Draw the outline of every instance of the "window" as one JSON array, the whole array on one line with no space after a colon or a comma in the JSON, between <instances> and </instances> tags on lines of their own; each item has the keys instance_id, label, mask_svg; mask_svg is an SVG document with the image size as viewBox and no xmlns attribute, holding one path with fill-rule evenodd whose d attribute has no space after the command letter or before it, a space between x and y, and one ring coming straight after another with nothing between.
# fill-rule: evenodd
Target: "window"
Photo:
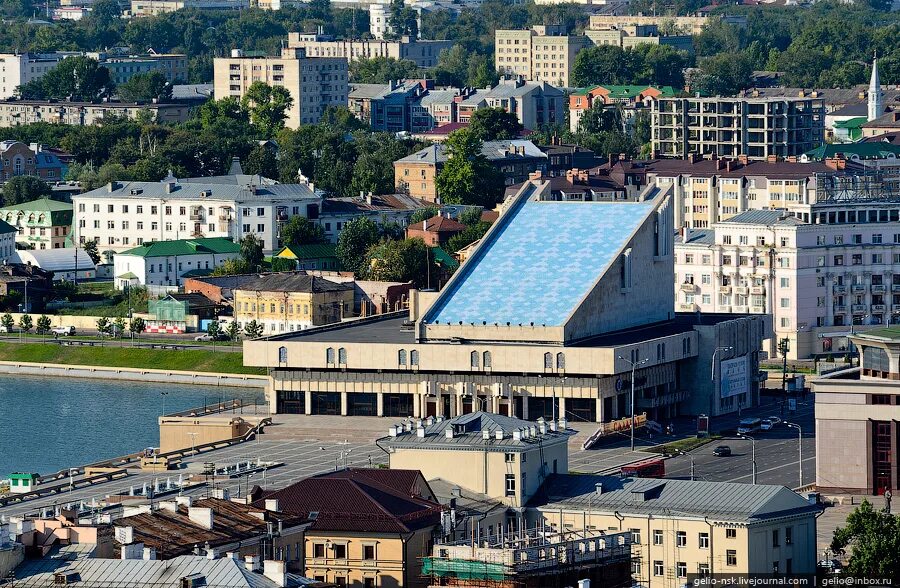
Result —
<instances>
[{"instance_id":1,"label":"window","mask_svg":"<svg viewBox=\"0 0 900 588\"><path fill-rule=\"evenodd\" d=\"M315 543L313 547L313 557L318 558L325 558L325 543Z\"/></svg>"},{"instance_id":2,"label":"window","mask_svg":"<svg viewBox=\"0 0 900 588\"><path fill-rule=\"evenodd\" d=\"M287 363L288 358L287 355L287 349L285 346L281 346L278 350L279 363Z\"/></svg>"},{"instance_id":3,"label":"window","mask_svg":"<svg viewBox=\"0 0 900 588\"><path fill-rule=\"evenodd\" d=\"M737 559L736 550L726 550L726 565L731 566L737 566Z\"/></svg>"},{"instance_id":4,"label":"window","mask_svg":"<svg viewBox=\"0 0 900 588\"><path fill-rule=\"evenodd\" d=\"M514 496L516 492L516 482L514 474L505 474L505 497Z\"/></svg>"},{"instance_id":5,"label":"window","mask_svg":"<svg viewBox=\"0 0 900 588\"><path fill-rule=\"evenodd\" d=\"M833 265L837 266L841 266L844 265L844 256L842 255L835 255L834 257L834 261Z\"/></svg>"},{"instance_id":6,"label":"window","mask_svg":"<svg viewBox=\"0 0 900 588\"><path fill-rule=\"evenodd\" d=\"M479 353L476 351L472 351L470 354L470 367L473 369L479 369Z\"/></svg>"},{"instance_id":7,"label":"window","mask_svg":"<svg viewBox=\"0 0 900 588\"><path fill-rule=\"evenodd\" d=\"M734 528L726 528L726 538L731 539L737 538L736 537L736 529Z\"/></svg>"},{"instance_id":8,"label":"window","mask_svg":"<svg viewBox=\"0 0 900 588\"><path fill-rule=\"evenodd\" d=\"M407 354L406 350L402 349L401 348L398 352L398 364L402 366L406 366L407 364Z\"/></svg>"},{"instance_id":9,"label":"window","mask_svg":"<svg viewBox=\"0 0 900 588\"><path fill-rule=\"evenodd\" d=\"M552 369L552 354L548 352L544 354L544 368L547 369Z\"/></svg>"},{"instance_id":10,"label":"window","mask_svg":"<svg viewBox=\"0 0 900 588\"><path fill-rule=\"evenodd\" d=\"M363 578L363 588L376 588L376 578L372 577L367 577Z\"/></svg>"},{"instance_id":11,"label":"window","mask_svg":"<svg viewBox=\"0 0 900 588\"><path fill-rule=\"evenodd\" d=\"M687 539L686 532L682 531L678 531L676 534L676 545L679 547L685 547L687 544Z\"/></svg>"},{"instance_id":12,"label":"window","mask_svg":"<svg viewBox=\"0 0 900 588\"><path fill-rule=\"evenodd\" d=\"M781 546L780 545L780 536L779 531L778 529L774 529L773 531L772 529L772 547L776 548Z\"/></svg>"},{"instance_id":13,"label":"window","mask_svg":"<svg viewBox=\"0 0 900 588\"><path fill-rule=\"evenodd\" d=\"M780 301L780 307L783 308L790 308L790 299L788 298L781 298Z\"/></svg>"},{"instance_id":14,"label":"window","mask_svg":"<svg viewBox=\"0 0 900 588\"><path fill-rule=\"evenodd\" d=\"M786 527L785 530L785 545L792 545L793 541L792 540L792 527Z\"/></svg>"},{"instance_id":15,"label":"window","mask_svg":"<svg viewBox=\"0 0 900 588\"><path fill-rule=\"evenodd\" d=\"M347 356L346 349L342 347L343 348L339 348L338 353L338 363L344 365L347 363Z\"/></svg>"},{"instance_id":16,"label":"window","mask_svg":"<svg viewBox=\"0 0 900 588\"><path fill-rule=\"evenodd\" d=\"M873 234L872 237L872 243L875 244L880 244L884 241L883 240L882 234Z\"/></svg>"},{"instance_id":17,"label":"window","mask_svg":"<svg viewBox=\"0 0 900 588\"><path fill-rule=\"evenodd\" d=\"M783 278L780 278L780 287L785 288L790 287L790 278L785 277L781 277Z\"/></svg>"},{"instance_id":18,"label":"window","mask_svg":"<svg viewBox=\"0 0 900 588\"><path fill-rule=\"evenodd\" d=\"M686 562L676 562L676 574L678 578L683 578L687 576L687 566Z\"/></svg>"},{"instance_id":19,"label":"window","mask_svg":"<svg viewBox=\"0 0 900 588\"><path fill-rule=\"evenodd\" d=\"M419 352L416 350L412 350L410 353L410 365L414 366L418 366L419 364Z\"/></svg>"},{"instance_id":20,"label":"window","mask_svg":"<svg viewBox=\"0 0 900 588\"><path fill-rule=\"evenodd\" d=\"M562 370L565 369L565 356L562 352L558 352L556 358L556 365L558 370Z\"/></svg>"},{"instance_id":21,"label":"window","mask_svg":"<svg viewBox=\"0 0 900 588\"><path fill-rule=\"evenodd\" d=\"M640 545L641 541L641 529L637 528L630 529L632 541L633 544Z\"/></svg>"},{"instance_id":22,"label":"window","mask_svg":"<svg viewBox=\"0 0 900 588\"><path fill-rule=\"evenodd\" d=\"M511 463L515 462L515 454L513 453L505 453L505 462L507 463Z\"/></svg>"},{"instance_id":23,"label":"window","mask_svg":"<svg viewBox=\"0 0 900 588\"><path fill-rule=\"evenodd\" d=\"M710 573L710 567L708 563L698 563L698 575L704 576L708 576Z\"/></svg>"},{"instance_id":24,"label":"window","mask_svg":"<svg viewBox=\"0 0 900 588\"><path fill-rule=\"evenodd\" d=\"M347 544L334 544L333 548L334 558L337 559L347 559Z\"/></svg>"},{"instance_id":25,"label":"window","mask_svg":"<svg viewBox=\"0 0 900 588\"><path fill-rule=\"evenodd\" d=\"M334 348L327 348L326 351L326 363L329 364L334 364L335 362L335 357ZM246 307L246 302L245 305Z\"/></svg>"},{"instance_id":26,"label":"window","mask_svg":"<svg viewBox=\"0 0 900 588\"><path fill-rule=\"evenodd\" d=\"M653 544L656 545L663 545L663 531L661 530L654 530L653 533Z\"/></svg>"},{"instance_id":27,"label":"window","mask_svg":"<svg viewBox=\"0 0 900 588\"><path fill-rule=\"evenodd\" d=\"M862 235L860 234L855 234L853 235L852 236L852 243L855 244L862 244Z\"/></svg>"},{"instance_id":28,"label":"window","mask_svg":"<svg viewBox=\"0 0 900 588\"><path fill-rule=\"evenodd\" d=\"M484 368L490 368L492 367L492 363L491 352L486 350L483 354L483 359L482 364Z\"/></svg>"},{"instance_id":29,"label":"window","mask_svg":"<svg viewBox=\"0 0 900 588\"><path fill-rule=\"evenodd\" d=\"M662 560L655 560L653 564L653 572L654 576L664 576L664 568Z\"/></svg>"},{"instance_id":30,"label":"window","mask_svg":"<svg viewBox=\"0 0 900 588\"><path fill-rule=\"evenodd\" d=\"M699 533L699 547L702 549L709 549L709 533Z\"/></svg>"}]
</instances>

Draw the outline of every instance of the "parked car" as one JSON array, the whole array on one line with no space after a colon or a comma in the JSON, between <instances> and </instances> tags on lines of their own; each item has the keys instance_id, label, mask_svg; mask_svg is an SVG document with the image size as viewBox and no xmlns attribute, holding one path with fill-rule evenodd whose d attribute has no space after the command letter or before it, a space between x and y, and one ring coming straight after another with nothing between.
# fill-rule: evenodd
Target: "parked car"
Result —
<instances>
[{"instance_id":1,"label":"parked car","mask_svg":"<svg viewBox=\"0 0 900 588\"><path fill-rule=\"evenodd\" d=\"M777 425L783 422L781 418L777 416L768 416L766 420L770 421L773 425Z\"/></svg>"},{"instance_id":2,"label":"parked car","mask_svg":"<svg viewBox=\"0 0 900 588\"><path fill-rule=\"evenodd\" d=\"M774 427L774 423L769 419L763 419L761 423L760 428L761 430L766 431L770 430Z\"/></svg>"},{"instance_id":3,"label":"parked car","mask_svg":"<svg viewBox=\"0 0 900 588\"><path fill-rule=\"evenodd\" d=\"M222 333L218 334L214 337L208 333L204 333L194 337L194 341L201 342L220 341L224 341L228 339L227 335Z\"/></svg>"},{"instance_id":4,"label":"parked car","mask_svg":"<svg viewBox=\"0 0 900 588\"><path fill-rule=\"evenodd\" d=\"M6 326L0 325L0 333L7 333L14 332L14 327L8 330Z\"/></svg>"},{"instance_id":5,"label":"parked car","mask_svg":"<svg viewBox=\"0 0 900 588\"><path fill-rule=\"evenodd\" d=\"M72 336L76 334L76 330L74 326L69 325L67 326L59 326L51 328L51 333L61 336Z\"/></svg>"},{"instance_id":6,"label":"parked car","mask_svg":"<svg viewBox=\"0 0 900 588\"><path fill-rule=\"evenodd\" d=\"M732 456L732 451L730 447L726 445L722 445L716 447L712 453L716 456L721 457Z\"/></svg>"}]
</instances>

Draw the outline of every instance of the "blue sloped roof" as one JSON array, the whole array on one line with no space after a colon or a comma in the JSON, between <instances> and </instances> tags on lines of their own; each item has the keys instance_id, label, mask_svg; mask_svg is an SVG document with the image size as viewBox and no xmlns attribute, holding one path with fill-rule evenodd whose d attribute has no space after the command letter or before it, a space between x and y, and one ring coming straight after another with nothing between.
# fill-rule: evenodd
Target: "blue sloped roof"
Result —
<instances>
[{"instance_id":1,"label":"blue sloped roof","mask_svg":"<svg viewBox=\"0 0 900 588\"><path fill-rule=\"evenodd\" d=\"M514 325L523 324L562 326L592 286L605 272L615 256L654 206L654 202L626 203L540 201L525 200L499 218L502 225L488 235L489 241L480 246L474 257L461 266L462 273L441 296L426 318L427 323L455 324L462 323Z\"/></svg>"}]
</instances>

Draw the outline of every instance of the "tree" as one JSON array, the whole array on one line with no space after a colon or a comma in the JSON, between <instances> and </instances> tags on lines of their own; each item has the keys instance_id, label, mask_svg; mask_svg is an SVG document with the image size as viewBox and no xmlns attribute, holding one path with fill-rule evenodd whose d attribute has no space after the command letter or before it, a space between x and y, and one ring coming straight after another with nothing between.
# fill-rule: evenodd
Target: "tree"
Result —
<instances>
[{"instance_id":1,"label":"tree","mask_svg":"<svg viewBox=\"0 0 900 588\"><path fill-rule=\"evenodd\" d=\"M80 246L85 251L92 261L93 264L95 265L99 264L101 258L99 253L98 248L96 241L92 240L88 240Z\"/></svg>"},{"instance_id":2,"label":"tree","mask_svg":"<svg viewBox=\"0 0 900 588\"><path fill-rule=\"evenodd\" d=\"M14 319L10 313L5 313L0 319L0 323L3 327L5 332L10 333L12 332L15 323Z\"/></svg>"},{"instance_id":3,"label":"tree","mask_svg":"<svg viewBox=\"0 0 900 588\"><path fill-rule=\"evenodd\" d=\"M403 0L391 0L390 9L388 19L388 29L384 35L385 39L392 40L398 39L402 36L410 36L414 41L418 36L418 15L414 8L406 7Z\"/></svg>"},{"instance_id":4,"label":"tree","mask_svg":"<svg viewBox=\"0 0 900 588\"><path fill-rule=\"evenodd\" d=\"M631 83L638 68L633 59L634 54L614 45L601 45L582 50L578 53L572 69L571 83L576 86L588 86L600 84L622 84Z\"/></svg>"},{"instance_id":5,"label":"tree","mask_svg":"<svg viewBox=\"0 0 900 588\"><path fill-rule=\"evenodd\" d=\"M96 323L98 334L98 336L102 337L108 335L112 327L110 322L108 318L104 316L97 319Z\"/></svg>"},{"instance_id":6,"label":"tree","mask_svg":"<svg viewBox=\"0 0 900 588\"><path fill-rule=\"evenodd\" d=\"M283 246L297 246L301 245L325 242L325 235L321 226L316 223L311 222L308 218L294 214L282 227L281 232L281 241Z\"/></svg>"},{"instance_id":7,"label":"tree","mask_svg":"<svg viewBox=\"0 0 900 588\"><path fill-rule=\"evenodd\" d=\"M241 332L240 327L236 321L232 320L226 328L225 332L232 344L240 340Z\"/></svg>"},{"instance_id":8,"label":"tree","mask_svg":"<svg viewBox=\"0 0 900 588\"><path fill-rule=\"evenodd\" d=\"M272 87L260 80L252 83L241 99L241 107L249 113L251 123L258 128L262 136L266 138L274 137L278 130L284 127L284 123L287 116L287 112L293 104L293 99L289 91L281 86Z\"/></svg>"},{"instance_id":9,"label":"tree","mask_svg":"<svg viewBox=\"0 0 900 588\"><path fill-rule=\"evenodd\" d=\"M120 99L129 102L150 102L154 100L163 101L169 100L172 95L172 86L167 80L164 74L158 71L152 71L147 73L140 73L133 76L128 80L117 87L117 92Z\"/></svg>"},{"instance_id":10,"label":"tree","mask_svg":"<svg viewBox=\"0 0 900 588\"><path fill-rule=\"evenodd\" d=\"M126 328L126 321L124 317L120 316L116 317L112 323L112 334L117 337L121 337L124 333Z\"/></svg>"},{"instance_id":11,"label":"tree","mask_svg":"<svg viewBox=\"0 0 900 588\"><path fill-rule=\"evenodd\" d=\"M369 249L366 256L367 278L382 281L404 282L411 281L418 287L423 287L427 284L428 260L428 249L423 240L417 238L394 241L384 240Z\"/></svg>"},{"instance_id":12,"label":"tree","mask_svg":"<svg viewBox=\"0 0 900 588\"><path fill-rule=\"evenodd\" d=\"M504 179L501 173L489 163L481 152L482 142L476 133L467 128L452 132L445 143L449 158L438 174L435 181L438 193L444 203L453 204L471 204L492 209L501 196L504 185Z\"/></svg>"},{"instance_id":13,"label":"tree","mask_svg":"<svg viewBox=\"0 0 900 588\"><path fill-rule=\"evenodd\" d=\"M469 128L473 133L477 134L482 141L491 141L517 138L523 129L516 116L499 107L477 109L471 116Z\"/></svg>"},{"instance_id":14,"label":"tree","mask_svg":"<svg viewBox=\"0 0 900 588\"><path fill-rule=\"evenodd\" d=\"M41 315L38 319L36 323L36 331L40 334L45 334L50 331L52 325L51 320L47 315Z\"/></svg>"},{"instance_id":15,"label":"tree","mask_svg":"<svg viewBox=\"0 0 900 588\"><path fill-rule=\"evenodd\" d=\"M250 271L256 271L256 268L262 264L263 258L263 248L261 240L254 234L250 233L240 240L240 255L241 259L250 269Z\"/></svg>"},{"instance_id":16,"label":"tree","mask_svg":"<svg viewBox=\"0 0 900 588\"><path fill-rule=\"evenodd\" d=\"M367 217L357 217L345 225L339 236L336 250L336 254L343 268L358 275L365 275L365 264L367 251L379 241L381 235L378 225Z\"/></svg>"},{"instance_id":17,"label":"tree","mask_svg":"<svg viewBox=\"0 0 900 588\"><path fill-rule=\"evenodd\" d=\"M65 58L55 67L40 78L31 81L19 87L19 92L23 98L32 99L49 99L81 101L90 102L111 96L115 87L111 79L107 68L99 65L97 60L81 56Z\"/></svg>"},{"instance_id":18,"label":"tree","mask_svg":"<svg viewBox=\"0 0 900 588\"><path fill-rule=\"evenodd\" d=\"M847 518L847 525L836 529L830 549L836 553L844 553L847 548L852 546L852 552L845 573L857 577L900 578L900 521L897 516L884 511L876 511L871 503L865 500Z\"/></svg>"},{"instance_id":19,"label":"tree","mask_svg":"<svg viewBox=\"0 0 900 588\"><path fill-rule=\"evenodd\" d=\"M208 323L207 328L207 334L212 338L214 348L217 340L221 333L220 325L218 321L214 320Z\"/></svg>"},{"instance_id":20,"label":"tree","mask_svg":"<svg viewBox=\"0 0 900 588\"><path fill-rule=\"evenodd\" d=\"M220 276L245 274L257 271L257 266L250 267L243 259L229 259L214 268L210 275L213 276Z\"/></svg>"},{"instance_id":21,"label":"tree","mask_svg":"<svg viewBox=\"0 0 900 588\"><path fill-rule=\"evenodd\" d=\"M486 222L480 222L467 226L466 229L450 238L447 242L447 249L454 253L476 241L482 238L490 227L490 224Z\"/></svg>"},{"instance_id":22,"label":"tree","mask_svg":"<svg viewBox=\"0 0 900 588\"><path fill-rule=\"evenodd\" d=\"M409 223L414 224L420 223L437 215L440 211L440 207L427 207L416 210L411 216Z\"/></svg>"},{"instance_id":23,"label":"tree","mask_svg":"<svg viewBox=\"0 0 900 588\"><path fill-rule=\"evenodd\" d=\"M145 332L146 326L144 319L140 317L133 317L130 321L129 326L129 330L133 337L139 337L141 333Z\"/></svg>"},{"instance_id":24,"label":"tree","mask_svg":"<svg viewBox=\"0 0 900 588\"><path fill-rule=\"evenodd\" d=\"M419 76L419 69L415 62L410 60L401 60L385 57L376 57L371 59L365 58L357 59L351 62L349 68L350 77L354 83L368 83L383 84L388 83L392 80L415 78Z\"/></svg>"},{"instance_id":25,"label":"tree","mask_svg":"<svg viewBox=\"0 0 900 588\"><path fill-rule=\"evenodd\" d=\"M259 323L255 320L251 320L245 325L244 330L244 335L249 339L255 339L261 337L263 333L263 325Z\"/></svg>"},{"instance_id":26,"label":"tree","mask_svg":"<svg viewBox=\"0 0 900 588\"><path fill-rule=\"evenodd\" d=\"M3 186L2 196L4 205L8 206L27 202L41 198L50 197L52 193L50 186L45 181L33 176L15 176L7 181Z\"/></svg>"},{"instance_id":27,"label":"tree","mask_svg":"<svg viewBox=\"0 0 900 588\"><path fill-rule=\"evenodd\" d=\"M293 271L297 269L297 263L295 260L288 258L275 256L271 258L270 267L271 272L282 272Z\"/></svg>"},{"instance_id":28,"label":"tree","mask_svg":"<svg viewBox=\"0 0 900 588\"><path fill-rule=\"evenodd\" d=\"M699 70L696 79L692 80L691 89L706 95L714 96L718 95L723 96L733 95L752 85L753 64L745 53L724 53L703 59L698 66Z\"/></svg>"},{"instance_id":29,"label":"tree","mask_svg":"<svg viewBox=\"0 0 900 588\"><path fill-rule=\"evenodd\" d=\"M262 145L256 145L250 152L243 167L245 173L259 175L266 178L275 179L279 178L278 169L278 162L274 150Z\"/></svg>"},{"instance_id":30,"label":"tree","mask_svg":"<svg viewBox=\"0 0 900 588\"><path fill-rule=\"evenodd\" d=\"M578 133L590 133L594 134L607 131L614 131L621 132L623 128L622 112L615 106L608 107L598 101L589 109L585 110L578 123Z\"/></svg>"},{"instance_id":31,"label":"tree","mask_svg":"<svg viewBox=\"0 0 900 588\"><path fill-rule=\"evenodd\" d=\"M33 328L33 320L31 316L27 314L25 314L20 317L19 326L26 334Z\"/></svg>"},{"instance_id":32,"label":"tree","mask_svg":"<svg viewBox=\"0 0 900 588\"><path fill-rule=\"evenodd\" d=\"M467 208L460 213L457 220L461 223L467 226L475 225L481 222L481 217L484 209L480 207L474 207L472 208Z\"/></svg>"}]
</instances>

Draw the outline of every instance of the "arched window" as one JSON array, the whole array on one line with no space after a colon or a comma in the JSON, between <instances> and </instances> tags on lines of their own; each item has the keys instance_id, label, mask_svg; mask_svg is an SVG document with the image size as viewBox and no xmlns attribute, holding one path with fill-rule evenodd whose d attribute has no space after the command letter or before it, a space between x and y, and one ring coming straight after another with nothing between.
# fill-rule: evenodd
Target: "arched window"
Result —
<instances>
[{"instance_id":1,"label":"arched window","mask_svg":"<svg viewBox=\"0 0 900 588\"><path fill-rule=\"evenodd\" d=\"M492 363L491 352L486 350L483 354L483 359L482 363L484 368L490 368L492 367Z\"/></svg>"},{"instance_id":2,"label":"arched window","mask_svg":"<svg viewBox=\"0 0 900 588\"><path fill-rule=\"evenodd\" d=\"M341 365L346 365L347 361L347 356L346 349L342 347L338 349L338 363Z\"/></svg>"},{"instance_id":3,"label":"arched window","mask_svg":"<svg viewBox=\"0 0 900 588\"><path fill-rule=\"evenodd\" d=\"M479 355L477 351L472 351L470 354L470 361L471 367L476 370L479 366Z\"/></svg>"},{"instance_id":4,"label":"arched window","mask_svg":"<svg viewBox=\"0 0 900 588\"><path fill-rule=\"evenodd\" d=\"M406 366L407 364L407 354L406 350L402 349L401 348L398 352L398 364L402 366Z\"/></svg>"},{"instance_id":5,"label":"arched window","mask_svg":"<svg viewBox=\"0 0 900 588\"><path fill-rule=\"evenodd\" d=\"M326 363L329 364L334 364L335 362L335 353L334 348L330 347L326 349Z\"/></svg>"},{"instance_id":6,"label":"arched window","mask_svg":"<svg viewBox=\"0 0 900 588\"><path fill-rule=\"evenodd\" d=\"M559 352L556 357L556 365L557 369L561 370L565 369L565 357L563 353Z\"/></svg>"},{"instance_id":7,"label":"arched window","mask_svg":"<svg viewBox=\"0 0 900 588\"><path fill-rule=\"evenodd\" d=\"M551 353L547 352L544 355L544 368L547 369L552 369L553 363L552 365L553 358Z\"/></svg>"},{"instance_id":8,"label":"arched window","mask_svg":"<svg viewBox=\"0 0 900 588\"><path fill-rule=\"evenodd\" d=\"M287 349L285 346L281 346L278 350L279 363L287 363L288 356L287 353Z\"/></svg>"},{"instance_id":9,"label":"arched window","mask_svg":"<svg viewBox=\"0 0 900 588\"><path fill-rule=\"evenodd\" d=\"M416 350L411 350L410 353L410 364L413 366L418 366L419 364L419 352Z\"/></svg>"}]
</instances>

